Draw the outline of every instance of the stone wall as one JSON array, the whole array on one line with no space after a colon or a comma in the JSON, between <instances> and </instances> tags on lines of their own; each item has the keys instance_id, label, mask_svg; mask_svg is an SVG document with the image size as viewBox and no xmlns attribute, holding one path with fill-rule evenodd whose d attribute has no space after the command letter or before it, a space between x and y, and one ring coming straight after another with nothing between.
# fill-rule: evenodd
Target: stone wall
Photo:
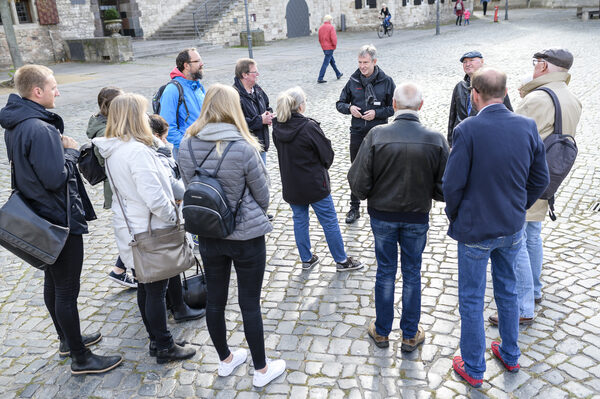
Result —
<instances>
[{"instance_id":1,"label":"stone wall","mask_svg":"<svg viewBox=\"0 0 600 399\"><path fill-rule=\"evenodd\" d=\"M322 23L323 17L328 14L333 15L333 22L339 31L341 24L341 14L345 14L347 30L356 31L374 28L379 23L378 16L380 8L371 8L354 9L354 0L339 0L335 1L319 0L306 0L309 10L309 21L311 34L315 34ZM266 41L285 39L287 35L287 25L285 17L285 12L288 0L248 0L248 11L250 16L255 15L257 20L250 23L250 29L263 29ZM231 5L221 20L205 33L203 40L211 44L228 45L240 45L239 32L246 29L244 4L242 0L238 0ZM420 5L412 5L402 6L402 1L393 0L386 2L392 14L392 21L396 27L410 27L435 23L436 17L436 6L427 4L427 0ZM454 17L453 9L454 3L446 1L440 5L441 21L446 22L451 21ZM468 0L464 2L467 8L473 8L473 0Z\"/></svg>"},{"instance_id":2,"label":"stone wall","mask_svg":"<svg viewBox=\"0 0 600 399\"><path fill-rule=\"evenodd\" d=\"M87 38L94 37L95 23L94 15L90 6L90 0L56 0L57 9L59 14L59 21L58 28L63 38Z\"/></svg>"},{"instance_id":3,"label":"stone wall","mask_svg":"<svg viewBox=\"0 0 600 399\"><path fill-rule=\"evenodd\" d=\"M15 33L22 58L24 63L39 63L46 64L64 61L66 57L66 53L63 40L57 26L49 26L45 27L37 24L22 24L14 26ZM12 62L7 42L5 39L4 28L0 25L0 67L12 67Z\"/></svg>"},{"instance_id":4,"label":"stone wall","mask_svg":"<svg viewBox=\"0 0 600 399\"><path fill-rule=\"evenodd\" d=\"M131 4L136 4L138 10L132 10L132 14L135 15L137 11L139 20L139 25L143 32L144 37L149 37L162 25L184 8L188 6L193 0L170 1L158 0L138 0L134 3L132 0Z\"/></svg>"}]
</instances>

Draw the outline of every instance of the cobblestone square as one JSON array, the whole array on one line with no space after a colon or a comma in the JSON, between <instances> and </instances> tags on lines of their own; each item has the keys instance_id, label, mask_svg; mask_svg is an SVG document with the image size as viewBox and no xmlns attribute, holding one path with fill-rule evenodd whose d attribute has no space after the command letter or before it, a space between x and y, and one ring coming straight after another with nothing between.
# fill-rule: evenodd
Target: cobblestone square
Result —
<instances>
[{"instance_id":1,"label":"cobblestone square","mask_svg":"<svg viewBox=\"0 0 600 399\"><path fill-rule=\"evenodd\" d=\"M362 270L338 274L315 216L310 217L313 248L323 261L310 272L302 271L294 240L290 206L283 201L275 147L269 149L267 164L272 184L270 213L274 214L273 231L267 235L267 266L263 285L262 304L267 356L287 360L287 372L262 390L252 387L253 368L250 359L230 377L217 377L218 358L203 320L178 324L168 321L172 334L198 350L188 362L159 365L147 353L147 335L140 317L134 290L123 289L105 278L117 256L109 211L102 209L102 185L87 188L98 215L85 239L85 254L79 302L82 332L102 331L104 338L94 349L100 354L118 352L124 356L123 366L98 376L71 376L68 360L58 358L58 338L43 302L43 274L0 249L0 398L136 398L140 397L259 398L447 398L451 397L498 398L600 398L600 212L590 210L600 200L599 113L600 22L576 19L574 10L509 10L510 20L496 24L477 11L468 27L442 26L442 35L434 36L435 28L397 30L392 38L378 39L375 32L339 33L335 59L344 77L337 81L329 68L324 85L316 82L323 55L315 36L273 42L253 50L260 69L260 83L274 105L278 93L292 86L301 85L308 95L307 116L317 119L337 152L330 174L333 197L348 253L366 263ZM425 103L420 113L423 124L446 135L448 112L453 86L464 76L458 58L469 49L480 49L487 63L507 72L509 92L513 106L521 101L517 89L523 75L532 74L532 53L548 47L567 47L575 55L570 88L584 105L576 136L579 152L575 167L559 192L556 205L558 221L544 221L543 301L537 307L533 325L520 327L521 373L509 374L487 350L487 369L481 389L471 389L451 370L452 356L460 353L456 243L446 235L448 224L440 202L431 211L427 246L423 255L421 324L426 332L425 344L409 354L400 351L401 280L399 272L396 293L397 314L388 350L375 347L367 334L367 326L375 315L374 294L376 263L365 201L358 222L349 226L342 221L350 206L347 180L350 117L337 112L334 105L348 77L355 71L358 47L372 42L379 50L378 65L398 83L411 79L422 86ZM112 85L150 97L167 79L176 59L174 55L139 59L131 63L113 65L68 63L52 66L58 76L80 76L79 82L60 84L56 112L65 119L65 132L83 145L89 116L97 110L96 96L101 87ZM199 48L206 66L204 84L232 83L235 59L247 56L247 50L238 48ZM226 315L230 347L246 346L233 278ZM7 198L10 191L10 171L3 139L0 148L0 198ZM488 275L484 318L495 312L491 279ZM486 323L487 344L499 338L498 329ZM8 95L1 94L0 106L5 106Z\"/></svg>"}]
</instances>

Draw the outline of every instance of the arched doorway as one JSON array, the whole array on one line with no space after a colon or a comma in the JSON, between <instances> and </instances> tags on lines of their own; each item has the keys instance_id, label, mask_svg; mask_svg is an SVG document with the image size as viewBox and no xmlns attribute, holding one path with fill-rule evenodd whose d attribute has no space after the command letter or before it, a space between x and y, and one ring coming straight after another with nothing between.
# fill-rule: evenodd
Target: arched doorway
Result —
<instances>
[{"instance_id":1,"label":"arched doorway","mask_svg":"<svg viewBox=\"0 0 600 399\"><path fill-rule=\"evenodd\" d=\"M287 32L287 37L290 38L310 35L309 10L305 0L290 0L287 5L286 10Z\"/></svg>"}]
</instances>

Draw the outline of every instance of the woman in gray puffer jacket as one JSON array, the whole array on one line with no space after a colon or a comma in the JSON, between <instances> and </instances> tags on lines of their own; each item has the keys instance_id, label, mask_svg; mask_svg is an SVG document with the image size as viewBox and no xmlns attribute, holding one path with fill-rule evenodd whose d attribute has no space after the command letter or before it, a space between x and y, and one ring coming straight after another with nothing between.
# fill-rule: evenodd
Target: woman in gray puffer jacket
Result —
<instances>
[{"instance_id":1,"label":"woman in gray puffer jacket","mask_svg":"<svg viewBox=\"0 0 600 399\"><path fill-rule=\"evenodd\" d=\"M189 127L180 145L178 159L181 175L186 187L194 176L195 168L190 151L199 164L206 157L202 168L212 173L229 142L233 142L222 163L216 177L223 188L230 208L234 210L241 197L241 204L237 212L235 228L232 234L222 239L199 237L199 247L205 269L207 284L207 300L206 317L209 333L220 358L218 376L228 376L247 359L247 351L241 348L231 352L227 344L227 335L224 311L227 301L232 261L235 268L238 282L239 303L242 314L245 335L249 346L255 368L253 384L258 387L266 385L285 371L285 361L280 359L268 362L265 355L263 327L260 305L260 297L266 261L265 234L273 230L266 213L269 202L269 183L266 168L259 155L261 148L255 136L250 133L240 106L239 94L231 87L216 83L207 90L199 119Z\"/></svg>"}]
</instances>

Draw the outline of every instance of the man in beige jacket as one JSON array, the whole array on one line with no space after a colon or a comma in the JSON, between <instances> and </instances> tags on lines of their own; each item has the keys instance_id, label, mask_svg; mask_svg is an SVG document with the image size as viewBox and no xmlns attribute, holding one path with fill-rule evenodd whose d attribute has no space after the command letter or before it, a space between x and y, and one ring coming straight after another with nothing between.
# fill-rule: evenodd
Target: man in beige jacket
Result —
<instances>
[{"instance_id":1,"label":"man in beige jacket","mask_svg":"<svg viewBox=\"0 0 600 399\"><path fill-rule=\"evenodd\" d=\"M567 86L570 80L571 76L568 72L573 62L573 56L568 50L554 48L535 53L533 57L533 80L523 85L519 90L524 99L514 112L534 119L540 136L543 140L552 133L554 128L554 104L548 93L537 89L545 86L555 92L561 106L562 112L563 133L574 136L582 111L581 103L569 90ZM541 237L542 222L548 212L548 201L540 199L528 210L524 227L524 241L516 261L517 288L520 317L520 324L531 324L533 320L535 303L541 302L542 298L540 278L543 258L543 245ZM496 315L490 316L489 321L495 325L499 323Z\"/></svg>"}]
</instances>

